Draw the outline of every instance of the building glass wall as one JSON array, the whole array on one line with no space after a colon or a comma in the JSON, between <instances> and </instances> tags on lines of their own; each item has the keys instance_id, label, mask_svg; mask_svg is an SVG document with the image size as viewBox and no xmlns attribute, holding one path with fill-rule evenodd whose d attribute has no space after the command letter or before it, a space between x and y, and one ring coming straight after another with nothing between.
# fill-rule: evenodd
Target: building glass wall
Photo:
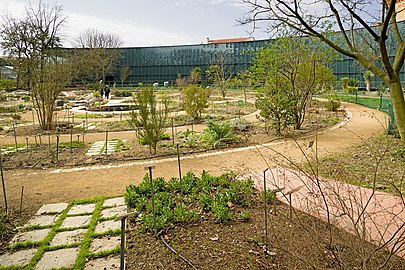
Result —
<instances>
[{"instance_id":1,"label":"building glass wall","mask_svg":"<svg viewBox=\"0 0 405 270\"><path fill-rule=\"evenodd\" d=\"M248 69L254 52L261 48L265 47L270 40L253 41L219 44L208 44L173 46L148 47L122 48L122 57L119 66L129 66L129 75L123 84L127 85L134 86L141 82L145 84L151 84L155 82L162 84L166 81L174 82L178 76L187 76L194 67L199 67L202 69L203 81L207 80L204 75L208 66L215 63L214 59L220 55L227 58L226 63L232 70L232 74ZM356 61L346 56L340 55L336 61L332 62L330 66L334 71L338 83L342 77L357 78L361 87L365 85L363 76L364 70ZM118 67L109 78L116 83L120 82L120 70ZM375 76L372 83L373 88L382 87L382 82ZM400 75L403 83L405 79L405 72L403 67Z\"/></svg>"}]
</instances>

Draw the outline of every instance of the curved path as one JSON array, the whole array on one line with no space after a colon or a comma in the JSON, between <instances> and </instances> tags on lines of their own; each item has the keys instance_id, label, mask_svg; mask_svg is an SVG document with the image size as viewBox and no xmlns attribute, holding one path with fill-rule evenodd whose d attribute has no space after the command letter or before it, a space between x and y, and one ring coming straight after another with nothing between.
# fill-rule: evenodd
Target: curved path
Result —
<instances>
[{"instance_id":1,"label":"curved path","mask_svg":"<svg viewBox=\"0 0 405 270\"><path fill-rule=\"evenodd\" d=\"M18 209L22 186L24 186L24 193L23 208L35 212L42 204L59 202L98 196L116 195L123 194L126 186L132 183L139 183L142 179L146 172L143 168L147 165L155 165L154 177L164 177L168 179L178 175L177 158L167 158L159 160L150 160L142 162L118 163L68 169L24 170L12 170L4 172L9 205ZM303 154L295 142L291 140L281 140L273 143L269 143L264 146L229 149L216 152L186 156L182 157L182 172L191 171L199 173L203 170L207 170L215 174L219 174L231 170L245 175L263 171L268 165L272 167L277 166L273 159L277 151L297 161L303 160ZM388 118L381 112L363 107L358 105L345 103L350 116L343 124L318 134L317 138L318 155L322 156L329 153L342 151L346 148L353 146L374 135L383 134ZM308 143L316 138L312 134L298 141L311 155L313 148L307 148ZM3 197L0 204L4 204Z\"/></svg>"}]
</instances>

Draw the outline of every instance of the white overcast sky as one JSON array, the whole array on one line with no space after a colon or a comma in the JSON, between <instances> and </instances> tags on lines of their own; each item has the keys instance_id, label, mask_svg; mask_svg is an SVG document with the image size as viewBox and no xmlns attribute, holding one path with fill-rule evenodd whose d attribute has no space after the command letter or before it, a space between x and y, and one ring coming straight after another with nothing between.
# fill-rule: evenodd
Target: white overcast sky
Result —
<instances>
[{"instance_id":1,"label":"white overcast sky","mask_svg":"<svg viewBox=\"0 0 405 270\"><path fill-rule=\"evenodd\" d=\"M74 39L88 28L93 28L106 33L117 33L123 41L125 47L174 45L189 44L199 44L206 41L207 36L212 39L248 37L248 33L251 28L247 26L240 26L235 19L243 16L249 8L242 5L239 0L113 0L60 0L56 1L42 0L43 3L63 6L63 12L67 17L64 46L71 46ZM3 15L7 13L14 17L18 17L25 13L25 7L31 2L27 0L0 0L0 14ZM258 30L252 36L258 39L263 39L269 36ZM37 4L38 0L31 0L33 6Z\"/></svg>"}]
</instances>

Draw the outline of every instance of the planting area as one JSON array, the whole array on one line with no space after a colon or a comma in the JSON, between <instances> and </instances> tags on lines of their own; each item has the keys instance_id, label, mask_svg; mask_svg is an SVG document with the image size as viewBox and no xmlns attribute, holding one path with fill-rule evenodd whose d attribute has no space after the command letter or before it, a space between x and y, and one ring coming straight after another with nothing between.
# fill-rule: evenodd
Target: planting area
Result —
<instances>
[{"instance_id":1,"label":"planting area","mask_svg":"<svg viewBox=\"0 0 405 270\"><path fill-rule=\"evenodd\" d=\"M42 229L51 229L51 234L37 243L30 242L13 247L24 250L33 247L40 250L29 265L37 264L46 252L67 248L78 248L78 258L71 267L83 268L86 261L117 256L119 249L115 248L105 252L89 252L91 241L108 235L115 238L117 231L99 234L86 233L83 240L73 245L54 247L50 244L55 234L70 230L59 227L67 217L80 217L86 214L68 214L70 207L83 204L96 204L90 223L81 228L94 230L97 222L112 220L101 216L100 212L108 208L102 203L111 196L124 195L127 205L139 214L129 221L127 260L127 269L192 269L191 265L182 260L164 245L162 238L198 269L311 269L315 268L338 269L343 261L349 270L358 267L367 254L372 254L366 264L376 270L390 254L333 226L335 237L332 243L325 237L331 230L330 225L298 211L292 215L290 205L279 202L273 193L266 193L267 204L263 204L263 194L253 187L253 182L248 179L266 168L283 164L281 155L298 164L320 157L333 164L342 161L350 171L351 158L365 160L369 151L353 148L363 141L371 145L378 145L368 138L383 134L385 118L382 113L356 105L344 104L347 111L329 112L321 102L314 102L300 131L285 131L282 137L277 137L256 117L257 111L251 103L238 102L244 97L231 92L229 100L213 99L206 113L197 122L187 118L179 105L172 104L172 109L179 108L172 114L173 128L169 120L164 139L159 142L156 154L151 154L150 149L136 137L137 133L126 121L127 114L116 113L111 117L98 117L99 113L75 114L75 128L60 128L58 133L42 133L35 126L29 125L31 112L21 112L20 126L15 129L19 149L16 153L12 126L3 129L1 143L10 152L3 156L9 209L19 218L19 206L24 214L33 214L44 204L65 202L70 206L61 212L62 218L53 225ZM1 253L8 251L7 244L16 233L14 220L2 215ZM153 169L158 238L154 236L149 183L144 166L155 165ZM382 163L385 170L391 170L393 164L402 164L404 158L400 148L390 147L385 153L398 153L388 157L392 162ZM405 267L404 260L394 256L382 269L401 269ZM181 184L178 175L177 144L179 149L183 177ZM60 127L74 125L70 111L69 118L59 122ZM97 142L101 142L94 155L89 155L89 149ZM392 178L401 181L401 171L399 166ZM267 210L267 241L265 229L265 206ZM22 216L20 225L24 225L29 216ZM396 192L381 184L380 190ZM321 171L329 177L335 174ZM116 264L107 269L118 269ZM114 142L105 147L105 141ZM375 156L370 154L369 164Z\"/></svg>"}]
</instances>

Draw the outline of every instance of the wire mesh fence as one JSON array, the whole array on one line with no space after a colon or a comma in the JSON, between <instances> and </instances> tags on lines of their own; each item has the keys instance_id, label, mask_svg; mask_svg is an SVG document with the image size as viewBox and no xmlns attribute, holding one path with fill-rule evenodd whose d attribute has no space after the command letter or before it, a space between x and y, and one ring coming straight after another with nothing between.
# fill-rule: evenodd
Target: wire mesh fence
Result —
<instances>
[{"instance_id":1,"label":"wire mesh fence","mask_svg":"<svg viewBox=\"0 0 405 270\"><path fill-rule=\"evenodd\" d=\"M393 108L391 99L387 94L379 92L374 92L356 91L352 93L342 92L337 92L333 94L324 94L320 97L331 98L337 98L342 101L347 102L358 104L370 108L377 109L386 113L389 115L389 124L387 128L387 134L393 134L395 127L395 120Z\"/></svg>"}]
</instances>

